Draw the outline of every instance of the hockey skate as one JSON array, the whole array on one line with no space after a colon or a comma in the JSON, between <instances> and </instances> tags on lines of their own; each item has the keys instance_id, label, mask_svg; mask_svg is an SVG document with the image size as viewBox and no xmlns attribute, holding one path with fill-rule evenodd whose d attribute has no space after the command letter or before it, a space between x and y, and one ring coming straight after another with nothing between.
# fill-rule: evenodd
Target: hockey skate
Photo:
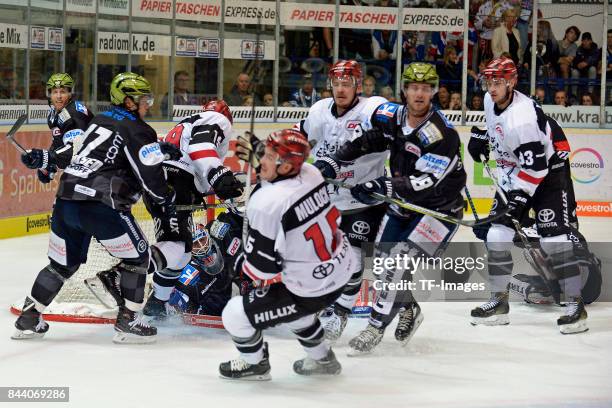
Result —
<instances>
[{"instance_id":1,"label":"hockey skate","mask_svg":"<svg viewBox=\"0 0 612 408\"><path fill-rule=\"evenodd\" d=\"M265 342L263 348L263 359L257 364L250 364L241 358L240 357L236 359L221 363L219 367L220 377L224 379L250 381L266 381L271 380L268 347L267 341Z\"/></svg>"},{"instance_id":2,"label":"hockey skate","mask_svg":"<svg viewBox=\"0 0 612 408\"><path fill-rule=\"evenodd\" d=\"M582 299L577 299L568 303L566 314L557 319L557 324L561 333L564 334L573 334L588 331L588 328L586 323L587 317L587 313Z\"/></svg>"},{"instance_id":3,"label":"hockey skate","mask_svg":"<svg viewBox=\"0 0 612 408\"><path fill-rule=\"evenodd\" d=\"M86 286L91 292L105 307L112 308L123 305L124 301L121 295L120 282L120 275L114 267L113 269L97 272L96 277L84 279L84 282Z\"/></svg>"},{"instance_id":4,"label":"hockey skate","mask_svg":"<svg viewBox=\"0 0 612 408\"><path fill-rule=\"evenodd\" d=\"M326 357L320 360L315 360L308 356L302 359L295 361L293 367L295 373L302 375L337 375L341 373L342 368L331 348Z\"/></svg>"},{"instance_id":5,"label":"hockey skate","mask_svg":"<svg viewBox=\"0 0 612 408\"><path fill-rule=\"evenodd\" d=\"M48 331L49 326L43 319L42 315L34 306L34 302L28 297L26 297L21 314L15 323L16 330L11 337L12 339L19 340L37 338L41 338Z\"/></svg>"},{"instance_id":6,"label":"hockey skate","mask_svg":"<svg viewBox=\"0 0 612 408\"><path fill-rule=\"evenodd\" d=\"M384 328L378 328L369 323L368 326L349 342L351 349L347 354L349 356L356 356L371 353L374 349L382 340L384 333Z\"/></svg>"},{"instance_id":7,"label":"hockey skate","mask_svg":"<svg viewBox=\"0 0 612 408\"><path fill-rule=\"evenodd\" d=\"M405 310L400 313L397 327L395 331L395 338L404 346L407 344L423 321L423 314L421 313L421 309L417 302L412 302L407 305Z\"/></svg>"},{"instance_id":8,"label":"hockey skate","mask_svg":"<svg viewBox=\"0 0 612 408\"><path fill-rule=\"evenodd\" d=\"M346 326L348 319L348 313L341 311L333 311L327 318L324 325L325 338L331 343L333 343L339 339L343 332Z\"/></svg>"},{"instance_id":9,"label":"hockey skate","mask_svg":"<svg viewBox=\"0 0 612 408\"><path fill-rule=\"evenodd\" d=\"M149 318L153 318L157 320L163 320L174 314L172 308L167 301L160 300L155 297L154 293L152 293L145 305L143 310L143 314Z\"/></svg>"},{"instance_id":10,"label":"hockey skate","mask_svg":"<svg viewBox=\"0 0 612 408\"><path fill-rule=\"evenodd\" d=\"M509 324L509 320L508 313L509 315L508 293L494 293L490 301L476 308L472 309L471 314L472 318L471 325L505 325Z\"/></svg>"},{"instance_id":11,"label":"hockey skate","mask_svg":"<svg viewBox=\"0 0 612 408\"><path fill-rule=\"evenodd\" d=\"M113 343L124 344L146 344L155 342L156 339L157 329L144 322L141 314L133 311L124 306L120 306L116 322L114 327L116 332L113 338Z\"/></svg>"}]
</instances>

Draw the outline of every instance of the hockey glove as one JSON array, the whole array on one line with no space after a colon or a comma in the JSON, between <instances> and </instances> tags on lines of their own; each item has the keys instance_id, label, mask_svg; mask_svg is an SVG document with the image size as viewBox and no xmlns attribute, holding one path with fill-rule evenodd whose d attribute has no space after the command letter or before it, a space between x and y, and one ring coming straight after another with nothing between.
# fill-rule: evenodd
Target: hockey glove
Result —
<instances>
[{"instance_id":1,"label":"hockey glove","mask_svg":"<svg viewBox=\"0 0 612 408\"><path fill-rule=\"evenodd\" d=\"M240 197L243 193L243 186L240 182L229 169L223 166L219 166L216 168L211 170L208 175L208 181L209 183L220 200L225 200Z\"/></svg>"},{"instance_id":2,"label":"hockey glove","mask_svg":"<svg viewBox=\"0 0 612 408\"><path fill-rule=\"evenodd\" d=\"M324 157L314 162L313 165L320 171L324 178L335 179L340 171L340 166L338 162L333 158L329 156L324 156Z\"/></svg>"},{"instance_id":3,"label":"hockey glove","mask_svg":"<svg viewBox=\"0 0 612 408\"><path fill-rule=\"evenodd\" d=\"M484 155L487 161L489 160L489 153L490 149L487 134L487 130L478 128L476 125L471 128L471 136L468 145L468 151L470 155L475 162L481 162L481 155Z\"/></svg>"},{"instance_id":4,"label":"hockey glove","mask_svg":"<svg viewBox=\"0 0 612 408\"><path fill-rule=\"evenodd\" d=\"M508 209L507 216L513 219L518 221L522 220L526 210L530 197L528 194L521 190L513 190L508 193Z\"/></svg>"},{"instance_id":5,"label":"hockey glove","mask_svg":"<svg viewBox=\"0 0 612 408\"><path fill-rule=\"evenodd\" d=\"M22 163L27 167L31 169L48 169L48 168L55 158L55 154L46 150L36 149L32 149L26 154L22 154L21 159Z\"/></svg>"},{"instance_id":6,"label":"hockey glove","mask_svg":"<svg viewBox=\"0 0 612 408\"><path fill-rule=\"evenodd\" d=\"M165 157L165 160L168 160L177 161L182 157L182 153L180 149L175 145L171 143L167 142L159 142L160 150Z\"/></svg>"},{"instance_id":7,"label":"hockey glove","mask_svg":"<svg viewBox=\"0 0 612 408\"><path fill-rule=\"evenodd\" d=\"M50 165L49 165L47 170L42 169L38 169L37 171L37 175L40 182L44 184L50 183L51 181L54 177L57 171L57 166L53 164L52 164Z\"/></svg>"},{"instance_id":8,"label":"hockey glove","mask_svg":"<svg viewBox=\"0 0 612 408\"><path fill-rule=\"evenodd\" d=\"M372 196L372 193L377 193L391 198L393 195L393 189L390 178L380 177L379 178L363 183L355 185L350 191L353 197L364 204L371 205L378 204L381 200Z\"/></svg>"},{"instance_id":9,"label":"hockey glove","mask_svg":"<svg viewBox=\"0 0 612 408\"><path fill-rule=\"evenodd\" d=\"M237 140L236 149L236 155L240 159L252 165L255 169L259 168L260 162L259 164L260 159L263 155L265 146L264 143L248 131L246 131L244 135L239 135Z\"/></svg>"},{"instance_id":10,"label":"hockey glove","mask_svg":"<svg viewBox=\"0 0 612 408\"><path fill-rule=\"evenodd\" d=\"M375 128L363 132L360 137L361 141L361 147L362 151L367 152L382 152L387 150L389 145L390 139L387 139L383 131L379 129ZM357 128L354 132L358 132Z\"/></svg>"},{"instance_id":11,"label":"hockey glove","mask_svg":"<svg viewBox=\"0 0 612 408\"><path fill-rule=\"evenodd\" d=\"M176 194L172 191L163 202L157 204L160 211L160 223L155 222L156 230L156 239L166 241L181 241L177 212L175 204L175 200Z\"/></svg>"}]
</instances>

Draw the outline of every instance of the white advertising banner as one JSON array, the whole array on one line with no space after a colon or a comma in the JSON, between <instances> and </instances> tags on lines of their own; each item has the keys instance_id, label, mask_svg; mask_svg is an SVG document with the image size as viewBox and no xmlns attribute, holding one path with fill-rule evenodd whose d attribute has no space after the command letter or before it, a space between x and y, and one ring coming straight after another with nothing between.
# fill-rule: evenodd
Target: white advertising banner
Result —
<instances>
[{"instance_id":1,"label":"white advertising banner","mask_svg":"<svg viewBox=\"0 0 612 408\"><path fill-rule=\"evenodd\" d=\"M290 123L294 124L307 116L309 108L296 108L278 107L278 122L285 123ZM173 121L179 121L188 116L202 111L201 105L175 105L173 108ZM234 122L239 123L246 123L250 122L252 109L251 107L239 106L230 106ZM269 123L273 121L274 108L270 107L256 107L255 116L255 121L259 123Z\"/></svg>"},{"instance_id":2,"label":"white advertising banner","mask_svg":"<svg viewBox=\"0 0 612 408\"><path fill-rule=\"evenodd\" d=\"M135 17L147 17L165 19L172 19L172 0L132 0L132 15Z\"/></svg>"},{"instance_id":3,"label":"white advertising banner","mask_svg":"<svg viewBox=\"0 0 612 408\"><path fill-rule=\"evenodd\" d=\"M276 2L272 1L260 1L238 0L226 0L225 5L225 10L224 14L226 23L245 24L259 24L272 25L276 24Z\"/></svg>"},{"instance_id":4,"label":"white advertising banner","mask_svg":"<svg viewBox=\"0 0 612 408\"><path fill-rule=\"evenodd\" d=\"M98 0L98 13L101 14L117 15L122 16L129 16L129 0Z\"/></svg>"},{"instance_id":5,"label":"white advertising banner","mask_svg":"<svg viewBox=\"0 0 612 408\"><path fill-rule=\"evenodd\" d=\"M95 0L66 0L66 11L85 13L91 14L95 14L95 6L96 8Z\"/></svg>"},{"instance_id":6,"label":"white advertising banner","mask_svg":"<svg viewBox=\"0 0 612 408\"><path fill-rule=\"evenodd\" d=\"M275 41L271 40L260 40L257 42L251 39L224 39L224 58L233 59L250 59L261 58L265 60L273 60L276 58L275 51Z\"/></svg>"},{"instance_id":7,"label":"white advertising banner","mask_svg":"<svg viewBox=\"0 0 612 408\"><path fill-rule=\"evenodd\" d=\"M281 25L301 26L312 27L333 27L335 20L335 5L303 3L284 3L286 2L280 4L280 21Z\"/></svg>"},{"instance_id":8,"label":"white advertising banner","mask_svg":"<svg viewBox=\"0 0 612 408\"><path fill-rule=\"evenodd\" d=\"M24 25L10 24L0 23L0 48L13 48L24 49L28 47L27 40L28 42L28 26Z\"/></svg>"},{"instance_id":9,"label":"white advertising banner","mask_svg":"<svg viewBox=\"0 0 612 408\"><path fill-rule=\"evenodd\" d=\"M383 7L344 6L340 6L340 25L344 28L371 29L390 30L397 30L398 18L397 8Z\"/></svg>"},{"instance_id":10,"label":"white advertising banner","mask_svg":"<svg viewBox=\"0 0 612 408\"><path fill-rule=\"evenodd\" d=\"M61 0L31 0L31 4L30 2L31 7L35 7L56 10L62 10L63 8L63 1ZM27 5L27 1L26 4L24 5Z\"/></svg>"},{"instance_id":11,"label":"white advertising banner","mask_svg":"<svg viewBox=\"0 0 612 408\"><path fill-rule=\"evenodd\" d=\"M462 9L442 9L420 8L403 8L402 22L402 30L419 31L462 31L465 23Z\"/></svg>"},{"instance_id":12,"label":"white advertising banner","mask_svg":"<svg viewBox=\"0 0 612 408\"><path fill-rule=\"evenodd\" d=\"M129 33L113 32L98 32L98 40L97 49L100 53L123 54L128 54L130 50L134 55L155 55L170 56L171 52L171 36L147 34L132 34L130 41Z\"/></svg>"},{"instance_id":13,"label":"white advertising banner","mask_svg":"<svg viewBox=\"0 0 612 408\"><path fill-rule=\"evenodd\" d=\"M176 18L186 20L193 21L216 22L220 22L221 10L220 2L212 0L183 0L181 1L177 1L176 6Z\"/></svg>"}]
</instances>

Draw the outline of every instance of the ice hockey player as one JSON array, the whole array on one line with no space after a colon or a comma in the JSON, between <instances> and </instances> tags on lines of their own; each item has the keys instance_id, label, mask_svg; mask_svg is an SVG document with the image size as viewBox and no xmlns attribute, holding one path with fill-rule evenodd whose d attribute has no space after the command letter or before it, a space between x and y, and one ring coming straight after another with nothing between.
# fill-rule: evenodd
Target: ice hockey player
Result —
<instances>
[{"instance_id":1,"label":"ice hockey player","mask_svg":"<svg viewBox=\"0 0 612 408\"><path fill-rule=\"evenodd\" d=\"M220 364L220 376L227 379L270 380L270 366L267 347L262 338L262 330L284 323L295 333L308 356L294 363L294 372L303 375L324 374L331 375L340 374L341 367L328 343L324 341L324 331L317 316L319 312L332 304L341 294L351 275L353 258L346 235L337 228L341 213L331 204L326 185L319 171L313 166L304 162L308 156L310 147L305 137L299 131L288 129L272 133L265 143L265 152L260 161L260 182L253 191L246 209L249 228L243 255L237 261L236 269L257 281L274 279L280 274L280 282L251 289L246 295L233 297L222 312L223 323L240 353L239 358Z\"/></svg>"},{"instance_id":2,"label":"ice hockey player","mask_svg":"<svg viewBox=\"0 0 612 408\"><path fill-rule=\"evenodd\" d=\"M225 262L227 251L232 252L232 247L222 248L223 239L219 242L210 235L208 228L212 225L206 226L198 224L193 235L193 244L191 260L183 270L181 275L176 283L168 304L184 313L220 316L223 309L231 297L232 287L231 273L233 268L231 263L227 266Z\"/></svg>"},{"instance_id":3,"label":"ice hockey player","mask_svg":"<svg viewBox=\"0 0 612 408\"><path fill-rule=\"evenodd\" d=\"M492 60L483 72L488 90L485 99L486 136L471 137L468 149L473 159L479 162L482 154L487 155L490 147L497 163L498 183L508 199L508 213L500 220L493 223L486 236L490 283L492 292L490 301L472 310L472 324L500 325L509 323L508 287L513 269L511 250L515 230L513 221L522 222L526 212L531 208L535 210L537 231L540 236L540 248L547 256L551 272L556 278L568 304L566 313L556 321L562 334L577 333L588 330L586 323L587 315L581 293L580 258L585 246L580 245L579 232L570 222L572 210L576 207L572 192L569 163L557 154L560 145L554 146L550 122L536 103L526 96L514 89L517 82L517 69L512 60L504 57ZM492 215L506 208L497 192Z\"/></svg>"},{"instance_id":4,"label":"ice hockey player","mask_svg":"<svg viewBox=\"0 0 612 408\"><path fill-rule=\"evenodd\" d=\"M62 174L53 211L48 254L50 264L40 271L15 325L17 329L13 339L23 339L43 336L49 329L41 314L80 265L85 262L91 237L95 237L112 256L122 259L116 268L121 271L120 288L123 297L116 320L114 341L121 343L147 343L155 340L156 329L142 322L139 312L144 304L144 289L147 270L162 268L175 260L165 258L158 249L151 250L130 210L143 191L164 209L164 215L177 221L173 197L165 181L161 164L167 155L177 158L180 153L172 144L158 144L156 132L142 120L153 102L150 84L145 78L130 72L117 75L110 85L111 109L96 116L85 133L82 147Z\"/></svg>"},{"instance_id":5,"label":"ice hockey player","mask_svg":"<svg viewBox=\"0 0 612 408\"><path fill-rule=\"evenodd\" d=\"M32 149L21 157L22 161L28 168L37 169L37 176L42 183L49 183L53 178L58 168L63 169L70 163L73 155L73 144L80 141L93 116L92 112L82 102L72 99L72 91L75 83L68 73L55 73L49 77L46 87L50 107L47 122L51 132L52 140L49 149Z\"/></svg>"},{"instance_id":6,"label":"ice hockey player","mask_svg":"<svg viewBox=\"0 0 612 408\"><path fill-rule=\"evenodd\" d=\"M229 141L232 135L232 125L233 119L229 108L223 100L213 100L203 106L203 111L181 120L162 140L172 144L181 149L182 155L178 160L164 162L164 166L170 185L176 193L176 205L187 205L203 203L203 196L211 190L222 200L239 197L243 191L242 184L227 167L223 166L222 161L228 151ZM184 263L176 269L165 269L155 273L153 279L153 292L147 301L144 310L144 315L165 318L171 292L184 267L189 261L191 250L193 225L190 211L178 211L179 234L184 245L183 256ZM168 236L171 232L171 226L159 221L163 216L163 210L149 200L145 200L147 208L154 218L156 227L156 238L158 242L168 241Z\"/></svg>"},{"instance_id":7,"label":"ice hockey player","mask_svg":"<svg viewBox=\"0 0 612 408\"><path fill-rule=\"evenodd\" d=\"M457 217L462 217L463 200L460 192L465 187L466 175L459 156L460 136L442 113L433 109L431 102L438 85L439 78L433 65L425 63L411 63L402 74L405 106L393 103L385 103L378 106L370 120L364 123L352 140L340 147L336 153L328 157L327 161L334 169L343 168L345 163L350 163L363 155L390 150L391 177L382 176L357 185L351 189L351 194L362 203L372 205L380 201L371 197L372 192L397 198ZM391 204L382 222L375 242L394 243L391 247L378 245L375 257L386 257L401 254L408 256L434 256L442 252L457 229L457 225L405 210ZM367 328L349 342L353 355L371 352L382 339L387 326L399 312L400 316L395 333L396 340L406 344L415 332L423 318L420 307L409 291L391 291L383 289L379 294L374 304ZM380 277L383 282L397 282L411 279L411 271L392 268L384 271ZM431 234L424 234L423 230L436 231ZM327 168L323 173L332 175Z\"/></svg>"},{"instance_id":8,"label":"ice hockey player","mask_svg":"<svg viewBox=\"0 0 612 408\"><path fill-rule=\"evenodd\" d=\"M362 69L356 60L340 60L331 67L328 76L328 86L331 90L333 97L320 100L311 107L307 117L298 124L299 130L306 136L313 147L311 154L315 166L323 170L330 166L327 157L332 154L347 141L351 139L356 128L360 127L362 122L369 120L378 106L386 102L384 98L376 96L368 98L360 96L362 84ZM340 210L342 217L340 228L347 236L356 260L350 281L342 295L327 312L324 325L326 338L333 342L340 337L347 323L348 316L361 288L363 271L362 252L362 243L373 242L386 209L385 203L372 206L363 204L351 196L349 191L328 186L332 203ZM359 158L341 170L333 169L323 173L324 177L336 177L352 184L358 184L384 175L387 151L365 155Z\"/></svg>"}]
</instances>

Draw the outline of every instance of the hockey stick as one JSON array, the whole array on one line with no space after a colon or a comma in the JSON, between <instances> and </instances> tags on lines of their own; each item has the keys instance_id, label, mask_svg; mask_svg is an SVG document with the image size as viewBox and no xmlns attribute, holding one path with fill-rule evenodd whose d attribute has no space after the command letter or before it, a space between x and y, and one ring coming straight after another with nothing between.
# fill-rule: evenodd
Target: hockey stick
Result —
<instances>
[{"instance_id":1,"label":"hockey stick","mask_svg":"<svg viewBox=\"0 0 612 408\"><path fill-rule=\"evenodd\" d=\"M551 292L551 296L555 293L553 288L550 284L549 275L542 265L546 265L547 264L546 260L542 257L541 253L534 248L529 241L526 235L523 231L519 221L511 216L510 218L512 223L517 234L527 253L531 258L531 262L528 258L527 260L538 274L540 275ZM496 187L497 192L507 209L508 200L505 193L499 185L497 178L493 173L488 164L488 161L483 154L480 157L487 173L494 183Z\"/></svg>"},{"instance_id":2,"label":"hockey stick","mask_svg":"<svg viewBox=\"0 0 612 408\"><path fill-rule=\"evenodd\" d=\"M224 209L233 208L245 205L243 201L238 203L222 203L210 204L188 205L176 205L176 211L191 211L211 209Z\"/></svg>"},{"instance_id":3,"label":"hockey stick","mask_svg":"<svg viewBox=\"0 0 612 408\"><path fill-rule=\"evenodd\" d=\"M24 114L19 117L15 123L6 135L7 139L15 146L15 148L23 154L27 154L29 152L15 140L14 136L26 120L27 118L27 114Z\"/></svg>"},{"instance_id":4,"label":"hockey stick","mask_svg":"<svg viewBox=\"0 0 612 408\"><path fill-rule=\"evenodd\" d=\"M371 196L381 201L396 205L400 207L411 211L430 216L437 219L468 227L472 227L490 222L505 215L507 212L501 212L500 214L482 219L473 221L460 219L440 212L397 199L388 197L378 193L371 193ZM333 185L343 188L350 189L355 187L338 180L326 178L325 181Z\"/></svg>"},{"instance_id":5,"label":"hockey stick","mask_svg":"<svg viewBox=\"0 0 612 408\"><path fill-rule=\"evenodd\" d=\"M480 220L477 213L474 202L473 201L470 193L468 189L467 184L464 188L464 191L469 205L472 212L474 216L475 221L480 221Z\"/></svg>"},{"instance_id":6,"label":"hockey stick","mask_svg":"<svg viewBox=\"0 0 612 408\"><path fill-rule=\"evenodd\" d=\"M261 75L260 74L260 63L259 48L260 34L262 29L261 20L261 16L259 13L254 47L255 55L254 72L251 91L252 104L251 107L250 130L250 136L254 135L254 128L256 105L255 101L256 91L256 87L259 83ZM248 233L248 218L246 212L246 207L250 197L252 179L251 181L253 167L250 159L247 164L247 171L245 199L245 211L243 219L242 240L246 244Z\"/></svg>"}]
</instances>

